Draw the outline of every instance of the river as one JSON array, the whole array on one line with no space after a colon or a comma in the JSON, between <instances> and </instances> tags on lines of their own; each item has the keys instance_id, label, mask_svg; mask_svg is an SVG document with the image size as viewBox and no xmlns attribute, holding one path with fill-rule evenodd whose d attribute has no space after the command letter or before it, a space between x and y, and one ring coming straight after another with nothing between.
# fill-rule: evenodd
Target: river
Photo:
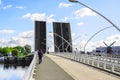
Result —
<instances>
[{"instance_id":1,"label":"river","mask_svg":"<svg viewBox=\"0 0 120 80\"><path fill-rule=\"evenodd\" d=\"M0 64L0 80L22 80L23 76L24 75L26 70L27 70L28 66L22 65L22 66L15 64Z\"/></svg>"}]
</instances>

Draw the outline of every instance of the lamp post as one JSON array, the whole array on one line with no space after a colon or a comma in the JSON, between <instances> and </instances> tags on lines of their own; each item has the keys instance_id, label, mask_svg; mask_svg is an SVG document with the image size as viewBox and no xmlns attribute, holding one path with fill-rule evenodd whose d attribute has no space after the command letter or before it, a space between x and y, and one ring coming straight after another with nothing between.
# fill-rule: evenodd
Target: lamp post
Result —
<instances>
[{"instance_id":1,"label":"lamp post","mask_svg":"<svg viewBox=\"0 0 120 80\"><path fill-rule=\"evenodd\" d=\"M112 26L108 27L107 27L100 30L96 32L96 33L91 36L84 46L84 52L86 52L86 47L89 41L96 35L102 31L109 28L114 27Z\"/></svg>"},{"instance_id":2,"label":"lamp post","mask_svg":"<svg viewBox=\"0 0 120 80\"><path fill-rule=\"evenodd\" d=\"M120 32L120 29L111 21L103 15L97 11L82 3L76 0L68 0L71 2L78 3L88 8L94 12L96 13L107 21Z\"/></svg>"}]
</instances>

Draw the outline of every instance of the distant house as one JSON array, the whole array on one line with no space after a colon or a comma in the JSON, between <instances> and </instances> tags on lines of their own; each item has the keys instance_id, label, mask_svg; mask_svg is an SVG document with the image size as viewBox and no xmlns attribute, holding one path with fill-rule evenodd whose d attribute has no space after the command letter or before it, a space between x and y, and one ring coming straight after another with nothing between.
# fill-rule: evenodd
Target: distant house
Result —
<instances>
[{"instance_id":1,"label":"distant house","mask_svg":"<svg viewBox=\"0 0 120 80\"><path fill-rule=\"evenodd\" d=\"M120 55L120 46L114 46L110 47L112 48L112 54L115 54ZM95 51L97 52L106 53L107 53L107 47L97 47Z\"/></svg>"}]
</instances>

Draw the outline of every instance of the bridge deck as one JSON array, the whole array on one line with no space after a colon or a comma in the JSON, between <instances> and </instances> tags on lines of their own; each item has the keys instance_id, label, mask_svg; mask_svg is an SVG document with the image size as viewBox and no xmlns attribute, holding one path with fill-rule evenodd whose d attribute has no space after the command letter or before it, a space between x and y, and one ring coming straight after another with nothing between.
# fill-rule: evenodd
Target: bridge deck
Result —
<instances>
[{"instance_id":1,"label":"bridge deck","mask_svg":"<svg viewBox=\"0 0 120 80\"><path fill-rule=\"evenodd\" d=\"M37 66L36 69L37 67L35 78L35 80L75 80L69 75L61 68L48 57L44 55L43 60L44 61L40 64L37 64Z\"/></svg>"},{"instance_id":2,"label":"bridge deck","mask_svg":"<svg viewBox=\"0 0 120 80\"><path fill-rule=\"evenodd\" d=\"M45 57L44 55L43 62L43 63L39 65L37 65L37 73L35 77L35 80L120 80L120 78L114 76L103 72L104 71L99 71L95 69L79 63L77 62L72 61L61 57L50 55L46 55ZM65 71L67 72L64 72ZM70 77L71 76L73 77Z\"/></svg>"}]
</instances>

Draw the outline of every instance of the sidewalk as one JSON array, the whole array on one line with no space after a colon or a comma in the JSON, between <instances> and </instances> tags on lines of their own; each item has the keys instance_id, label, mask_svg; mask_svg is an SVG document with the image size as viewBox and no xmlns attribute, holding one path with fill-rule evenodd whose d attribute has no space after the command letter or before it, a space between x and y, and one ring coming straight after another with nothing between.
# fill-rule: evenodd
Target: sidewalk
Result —
<instances>
[{"instance_id":1,"label":"sidewalk","mask_svg":"<svg viewBox=\"0 0 120 80\"><path fill-rule=\"evenodd\" d=\"M37 67L35 78L35 80L75 80L69 75L61 68L49 58L45 55L44 54L43 61L41 64L37 64L36 69Z\"/></svg>"},{"instance_id":2,"label":"sidewalk","mask_svg":"<svg viewBox=\"0 0 120 80\"><path fill-rule=\"evenodd\" d=\"M96 70L95 68L89 67L83 64L73 61L60 57L52 55L45 55L48 57L52 60L63 69L76 80L120 80L120 77L118 78L112 75L111 75L108 73L102 72L104 71ZM71 79L67 79L65 80L69 80Z\"/></svg>"}]
</instances>

